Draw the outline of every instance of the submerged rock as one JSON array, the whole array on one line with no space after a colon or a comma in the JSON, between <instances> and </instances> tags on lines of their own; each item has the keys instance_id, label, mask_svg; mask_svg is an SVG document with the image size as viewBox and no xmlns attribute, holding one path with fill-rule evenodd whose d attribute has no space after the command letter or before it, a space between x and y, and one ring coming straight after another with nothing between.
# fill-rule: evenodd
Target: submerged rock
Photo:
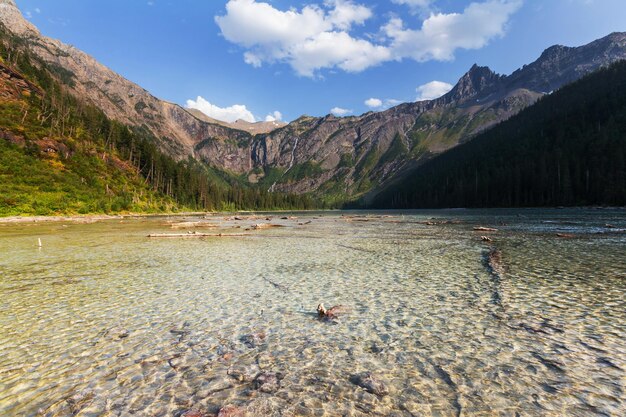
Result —
<instances>
[{"instance_id":1,"label":"submerged rock","mask_svg":"<svg viewBox=\"0 0 626 417\"><path fill-rule=\"evenodd\" d=\"M199 411L193 410L187 410L189 411L185 411L180 417L208 417L206 414Z\"/></svg>"},{"instance_id":2,"label":"submerged rock","mask_svg":"<svg viewBox=\"0 0 626 417\"><path fill-rule=\"evenodd\" d=\"M252 334L245 335L240 338L240 341L250 348L255 348L260 344L262 344L265 340L266 336L265 332L264 333L263 331Z\"/></svg>"},{"instance_id":3,"label":"submerged rock","mask_svg":"<svg viewBox=\"0 0 626 417\"><path fill-rule=\"evenodd\" d=\"M378 396L384 396L389 394L388 388L386 386L382 381L373 375L369 372L365 372L358 374L352 375L349 380L352 383L364 389L368 392L374 394Z\"/></svg>"},{"instance_id":4,"label":"submerged rock","mask_svg":"<svg viewBox=\"0 0 626 417\"><path fill-rule=\"evenodd\" d=\"M227 374L233 378L240 382L253 382L260 373L260 369L258 365L253 365L249 366L234 366L228 369Z\"/></svg>"},{"instance_id":5,"label":"submerged rock","mask_svg":"<svg viewBox=\"0 0 626 417\"><path fill-rule=\"evenodd\" d=\"M264 372L257 376L254 382L255 388L260 391L266 393L273 393L277 391L280 387L280 381L282 378L282 374L278 373L270 372Z\"/></svg>"},{"instance_id":6,"label":"submerged rock","mask_svg":"<svg viewBox=\"0 0 626 417\"><path fill-rule=\"evenodd\" d=\"M109 329L107 333L108 337L114 340L116 340L123 339L128 337L130 333L127 329L119 327L115 327L110 329Z\"/></svg>"},{"instance_id":7,"label":"submerged rock","mask_svg":"<svg viewBox=\"0 0 626 417\"><path fill-rule=\"evenodd\" d=\"M217 417L244 417L245 413L242 409L236 406L232 405L226 405L219 410Z\"/></svg>"}]
</instances>

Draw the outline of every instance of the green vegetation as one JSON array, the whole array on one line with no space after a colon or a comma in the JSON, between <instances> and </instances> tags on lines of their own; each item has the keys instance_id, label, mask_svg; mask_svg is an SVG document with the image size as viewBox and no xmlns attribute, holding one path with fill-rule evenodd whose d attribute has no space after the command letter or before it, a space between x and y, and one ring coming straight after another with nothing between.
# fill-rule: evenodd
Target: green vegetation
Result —
<instances>
[{"instance_id":1,"label":"green vegetation","mask_svg":"<svg viewBox=\"0 0 626 417\"><path fill-rule=\"evenodd\" d=\"M0 80L0 139L0 216L129 212L164 212L186 210L234 210L309 209L316 205L309 197L266 192L260 189L242 185L235 177L214 170L192 159L178 161L163 153L158 146L159 141L145 128L132 128L107 118L101 110L74 96L69 88L74 81L73 73L51 66L30 55L22 39L13 37L0 25L0 69L17 72L26 79L19 85Z\"/></svg>"},{"instance_id":2,"label":"green vegetation","mask_svg":"<svg viewBox=\"0 0 626 417\"><path fill-rule=\"evenodd\" d=\"M380 193L371 207L380 208L489 207L603 205L626 206L626 62L622 61L588 76L542 99L538 103L469 142L451 150L415 169L406 180Z\"/></svg>"},{"instance_id":3,"label":"green vegetation","mask_svg":"<svg viewBox=\"0 0 626 417\"><path fill-rule=\"evenodd\" d=\"M297 181L301 180L305 178L309 178L314 177L320 175L323 171L319 163L308 161L302 164L297 164L293 165L289 171L285 173L281 181L282 182Z\"/></svg>"},{"instance_id":4,"label":"green vegetation","mask_svg":"<svg viewBox=\"0 0 626 417\"><path fill-rule=\"evenodd\" d=\"M399 134L396 134L390 146L378 163L380 165L386 164L394 161L400 157L405 156L409 152L405 144Z\"/></svg>"},{"instance_id":5,"label":"green vegetation","mask_svg":"<svg viewBox=\"0 0 626 417\"><path fill-rule=\"evenodd\" d=\"M371 170L376 166L378 162L380 157L380 153L377 145L369 150L365 156L361 159L357 165L356 169L356 173L357 173L359 177L363 177L370 173Z\"/></svg>"},{"instance_id":6,"label":"green vegetation","mask_svg":"<svg viewBox=\"0 0 626 417\"><path fill-rule=\"evenodd\" d=\"M349 168L354 167L354 162L352 154L348 153L345 153L341 155L340 160L338 167L341 168Z\"/></svg>"}]
</instances>

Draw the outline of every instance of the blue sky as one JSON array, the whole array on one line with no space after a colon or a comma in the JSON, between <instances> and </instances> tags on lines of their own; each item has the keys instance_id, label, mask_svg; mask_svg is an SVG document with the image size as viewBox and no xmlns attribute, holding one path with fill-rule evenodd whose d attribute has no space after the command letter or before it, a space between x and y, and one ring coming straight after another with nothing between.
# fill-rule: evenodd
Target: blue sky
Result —
<instances>
[{"instance_id":1,"label":"blue sky","mask_svg":"<svg viewBox=\"0 0 626 417\"><path fill-rule=\"evenodd\" d=\"M379 110L397 103L432 97L442 93L475 63L488 66L497 72L507 74L537 58L544 49L554 44L579 46L615 31L626 31L626 0L381 0L264 0L16 0L20 9L44 34L80 48L117 72L163 99L185 105L197 106L216 118L231 119L238 117L260 120L282 117L286 122L304 114L321 116L333 111L339 115Z\"/></svg>"}]
</instances>

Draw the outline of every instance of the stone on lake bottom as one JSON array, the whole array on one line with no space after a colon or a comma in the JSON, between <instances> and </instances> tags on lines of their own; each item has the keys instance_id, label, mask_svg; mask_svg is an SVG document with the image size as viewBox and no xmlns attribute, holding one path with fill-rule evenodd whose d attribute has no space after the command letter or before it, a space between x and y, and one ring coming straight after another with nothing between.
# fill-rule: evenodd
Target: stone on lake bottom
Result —
<instances>
[{"instance_id":1,"label":"stone on lake bottom","mask_svg":"<svg viewBox=\"0 0 626 417\"><path fill-rule=\"evenodd\" d=\"M350 382L364 389L368 392L380 396L384 396L389 394L388 390L385 384L380 380L374 376L369 372L364 372L364 373L352 375L350 378Z\"/></svg>"}]
</instances>

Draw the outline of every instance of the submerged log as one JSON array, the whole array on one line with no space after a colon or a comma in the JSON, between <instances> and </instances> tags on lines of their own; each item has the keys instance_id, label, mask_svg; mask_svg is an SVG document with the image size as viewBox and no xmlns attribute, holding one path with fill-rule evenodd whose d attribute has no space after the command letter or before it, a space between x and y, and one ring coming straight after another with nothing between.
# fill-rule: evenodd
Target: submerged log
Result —
<instances>
[{"instance_id":1,"label":"submerged log","mask_svg":"<svg viewBox=\"0 0 626 417\"><path fill-rule=\"evenodd\" d=\"M256 224L255 224L250 227L254 230L259 230L272 228L276 228L285 227L285 226L277 224L262 223Z\"/></svg>"}]
</instances>

